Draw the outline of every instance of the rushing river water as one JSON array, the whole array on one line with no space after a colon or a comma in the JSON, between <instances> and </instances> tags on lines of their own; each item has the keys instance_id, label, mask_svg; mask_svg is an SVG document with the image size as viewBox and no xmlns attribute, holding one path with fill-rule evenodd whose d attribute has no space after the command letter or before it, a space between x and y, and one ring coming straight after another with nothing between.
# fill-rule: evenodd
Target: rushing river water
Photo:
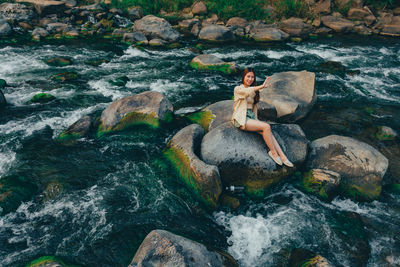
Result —
<instances>
[{"instance_id":1,"label":"rushing river water","mask_svg":"<svg viewBox=\"0 0 400 267\"><path fill-rule=\"evenodd\" d=\"M113 101L122 97L150 90L161 92L167 96L178 113L191 112L214 102L231 98L233 87L239 83L240 77L193 70L187 65L196 54L187 49L195 45L188 40L182 48L166 49L139 49L101 40L92 42L72 41L68 43L26 44L0 44L0 75L10 86L3 90L9 105L0 112L0 178L20 177L22 187L33 183L37 188L31 200L22 203L16 210L0 216L0 266L18 266L44 255L55 255L69 262L90 266L127 266L144 237L153 229L165 229L201 242L211 247L228 251L236 258L241 266L277 266L286 250L298 247L305 248L320 254L337 266L381 266L400 265L400 196L384 190L380 199L369 203L358 203L341 197L327 203L303 192L297 184L298 177L294 177L272 189L271 194L262 199L250 199L240 194L242 206L234 212L223 208L211 213L205 210L178 179L176 174L160 155L169 138L190 122L179 116L169 125L158 131L140 127L99 138L80 139L76 144L63 145L54 141L55 137L83 115L98 114ZM391 173L399 173L400 159L399 144L379 142L373 136L378 125L386 125L400 132L400 42L396 39L369 38L350 36L337 39L324 39L299 43L207 47L203 53L216 55L226 61L235 61L240 68L248 66L256 68L259 80L276 72L308 70L316 73L317 102L309 116L299 123L310 140L333 134L352 136L377 148L389 158ZM354 74L327 74L319 65L328 61L338 61ZM76 82L62 84L49 80L51 75L67 71L76 71L80 77ZM49 67L43 60L55 56L65 56L73 58L73 64L65 67ZM34 95L42 91L50 92L58 99L46 104L26 104ZM86 60L102 58L109 62L96 67L85 64ZM130 78L125 86L110 82L124 76Z\"/></svg>"}]
</instances>

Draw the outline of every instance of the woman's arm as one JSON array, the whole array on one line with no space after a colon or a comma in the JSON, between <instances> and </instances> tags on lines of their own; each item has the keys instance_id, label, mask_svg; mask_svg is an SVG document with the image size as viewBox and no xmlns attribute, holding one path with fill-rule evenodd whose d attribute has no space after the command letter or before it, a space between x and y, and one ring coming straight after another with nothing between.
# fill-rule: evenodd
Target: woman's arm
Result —
<instances>
[{"instance_id":1,"label":"woman's arm","mask_svg":"<svg viewBox=\"0 0 400 267\"><path fill-rule=\"evenodd\" d=\"M271 77L267 77L262 85L253 87L254 91L258 91L265 88L266 87L271 85L269 84L268 84Z\"/></svg>"}]
</instances>

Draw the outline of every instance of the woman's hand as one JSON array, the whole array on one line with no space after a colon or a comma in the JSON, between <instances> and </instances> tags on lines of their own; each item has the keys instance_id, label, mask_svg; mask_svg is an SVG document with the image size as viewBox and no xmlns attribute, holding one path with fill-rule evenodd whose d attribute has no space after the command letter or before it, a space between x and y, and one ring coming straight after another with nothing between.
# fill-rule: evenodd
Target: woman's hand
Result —
<instances>
[{"instance_id":1,"label":"woman's hand","mask_svg":"<svg viewBox=\"0 0 400 267\"><path fill-rule=\"evenodd\" d=\"M264 88L268 86L270 86L269 82L271 78L272 77L267 77L262 85L263 89Z\"/></svg>"}]
</instances>

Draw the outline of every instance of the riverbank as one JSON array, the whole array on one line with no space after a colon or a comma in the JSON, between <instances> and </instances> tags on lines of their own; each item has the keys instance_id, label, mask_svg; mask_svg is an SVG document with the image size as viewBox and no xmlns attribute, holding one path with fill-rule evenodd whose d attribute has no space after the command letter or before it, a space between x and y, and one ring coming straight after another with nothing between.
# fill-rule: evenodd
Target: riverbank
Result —
<instances>
[{"instance_id":1,"label":"riverbank","mask_svg":"<svg viewBox=\"0 0 400 267\"><path fill-rule=\"evenodd\" d=\"M338 34L358 33L361 39L369 35L382 35L396 38L400 37L400 10L395 1L390 9L386 6L380 7L372 4L368 5L369 1L326 0L317 2L310 0L293 7L295 11L289 11L289 6L278 4L262 6L260 12L254 14L254 18L260 19L245 19L251 16L238 10L236 11L244 17L234 14L234 8L229 12L215 10L217 4L211 5L207 2L197 2L190 6L174 12L167 12L159 8L159 12L155 16L147 14L151 9L144 4L144 8L137 6L130 6L124 2L113 2L97 3L89 5L80 5L75 1L53 1L27 0L20 3L4 3L0 5L0 38L4 41L25 37L39 42L45 39L63 39L96 37L109 38L114 38L128 44L133 45L167 46L176 47L183 37L195 38L203 42L215 42L219 43L240 41L265 42L273 42L289 40L299 42L304 39L325 36L332 37ZM219 13L220 17L212 11ZM250 6L249 10L255 7Z\"/></svg>"}]
</instances>

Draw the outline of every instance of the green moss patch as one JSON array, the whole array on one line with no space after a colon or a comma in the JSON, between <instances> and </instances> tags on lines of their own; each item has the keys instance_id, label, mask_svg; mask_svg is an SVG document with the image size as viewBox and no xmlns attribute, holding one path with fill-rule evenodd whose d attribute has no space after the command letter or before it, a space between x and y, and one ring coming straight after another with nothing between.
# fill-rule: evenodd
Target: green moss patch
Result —
<instances>
[{"instance_id":1,"label":"green moss patch","mask_svg":"<svg viewBox=\"0 0 400 267\"><path fill-rule=\"evenodd\" d=\"M197 62L193 62L193 61L189 63L191 67L197 70L201 70L216 71L222 72L226 74L231 74L235 73L235 69L233 67L232 69L232 64L228 63L215 64L211 65L204 65Z\"/></svg>"},{"instance_id":2,"label":"green moss patch","mask_svg":"<svg viewBox=\"0 0 400 267\"><path fill-rule=\"evenodd\" d=\"M382 186L378 185L370 184L354 185L356 184L344 184L340 187L343 194L348 196L352 199L358 201L372 201L376 199L380 196L382 190Z\"/></svg>"},{"instance_id":3,"label":"green moss patch","mask_svg":"<svg viewBox=\"0 0 400 267\"><path fill-rule=\"evenodd\" d=\"M0 79L0 89L2 89L6 87L7 85L6 81L4 79Z\"/></svg>"},{"instance_id":4,"label":"green moss patch","mask_svg":"<svg viewBox=\"0 0 400 267\"><path fill-rule=\"evenodd\" d=\"M377 132L375 136L378 140L385 141L392 141L396 139L396 136L391 134L389 134L384 131L383 130L382 126L379 126Z\"/></svg>"},{"instance_id":5,"label":"green moss patch","mask_svg":"<svg viewBox=\"0 0 400 267\"><path fill-rule=\"evenodd\" d=\"M118 123L118 124L113 127L104 127L102 123L100 125L97 132L97 136L100 137L105 134L115 131L120 131L129 127L137 125L146 125L151 127L152 128L159 128L160 126L160 120L155 116L157 115L153 113L151 114L147 114L136 112L131 112L124 116Z\"/></svg>"},{"instance_id":6,"label":"green moss patch","mask_svg":"<svg viewBox=\"0 0 400 267\"><path fill-rule=\"evenodd\" d=\"M189 120L193 122L198 124L203 127L203 129L207 132L209 128L210 124L215 117L210 111L201 111L189 115L187 116Z\"/></svg>"},{"instance_id":7,"label":"green moss patch","mask_svg":"<svg viewBox=\"0 0 400 267\"><path fill-rule=\"evenodd\" d=\"M303 188L308 192L315 194L325 200L328 200L329 198L327 191L326 184L324 185L322 181L317 180L313 175L313 171L311 169L310 171L304 174L302 182Z\"/></svg>"},{"instance_id":8,"label":"green moss patch","mask_svg":"<svg viewBox=\"0 0 400 267\"><path fill-rule=\"evenodd\" d=\"M53 95L46 93L39 93L35 95L34 95L32 99L28 102L33 103L46 103L51 101L55 99L56 99Z\"/></svg>"},{"instance_id":9,"label":"green moss patch","mask_svg":"<svg viewBox=\"0 0 400 267\"><path fill-rule=\"evenodd\" d=\"M39 258L25 265L27 266L24 267L36 267L49 266L53 264L58 264L63 267L80 267L79 265L75 265L67 264L63 261L53 256L43 256Z\"/></svg>"},{"instance_id":10,"label":"green moss patch","mask_svg":"<svg viewBox=\"0 0 400 267\"><path fill-rule=\"evenodd\" d=\"M83 137L81 134L72 132L63 131L57 138L58 141L67 141L79 139Z\"/></svg>"},{"instance_id":11,"label":"green moss patch","mask_svg":"<svg viewBox=\"0 0 400 267\"><path fill-rule=\"evenodd\" d=\"M55 66L60 67L70 65L72 64L72 60L70 58L64 57L52 57L54 58L45 59L44 62L49 65L51 66Z\"/></svg>"},{"instance_id":12,"label":"green moss patch","mask_svg":"<svg viewBox=\"0 0 400 267\"><path fill-rule=\"evenodd\" d=\"M181 150L173 147L169 147L163 151L163 154L168 161L174 166L179 175L183 180L194 192L208 207L215 208L217 207L217 202L218 196L211 196L203 190L201 183L197 182L200 179L197 179L197 173L193 172L190 166L190 160L188 156Z\"/></svg>"},{"instance_id":13,"label":"green moss patch","mask_svg":"<svg viewBox=\"0 0 400 267\"><path fill-rule=\"evenodd\" d=\"M65 72L57 74L51 76L51 79L57 81L62 82L66 82L75 80L79 78L79 77L78 73L74 72Z\"/></svg>"}]
</instances>

